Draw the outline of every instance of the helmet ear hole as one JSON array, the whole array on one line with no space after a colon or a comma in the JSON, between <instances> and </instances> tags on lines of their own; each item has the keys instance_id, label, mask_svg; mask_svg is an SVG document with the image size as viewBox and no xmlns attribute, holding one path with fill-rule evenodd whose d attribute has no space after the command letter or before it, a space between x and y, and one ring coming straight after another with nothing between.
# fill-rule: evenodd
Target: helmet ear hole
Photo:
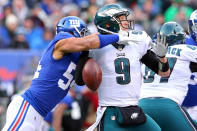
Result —
<instances>
[{"instance_id":1,"label":"helmet ear hole","mask_svg":"<svg viewBox=\"0 0 197 131\"><path fill-rule=\"evenodd\" d=\"M74 33L70 31L68 32L73 35L74 35Z\"/></svg>"},{"instance_id":2,"label":"helmet ear hole","mask_svg":"<svg viewBox=\"0 0 197 131\"><path fill-rule=\"evenodd\" d=\"M110 26L110 24L108 23L106 23L106 28L109 28Z\"/></svg>"}]
</instances>

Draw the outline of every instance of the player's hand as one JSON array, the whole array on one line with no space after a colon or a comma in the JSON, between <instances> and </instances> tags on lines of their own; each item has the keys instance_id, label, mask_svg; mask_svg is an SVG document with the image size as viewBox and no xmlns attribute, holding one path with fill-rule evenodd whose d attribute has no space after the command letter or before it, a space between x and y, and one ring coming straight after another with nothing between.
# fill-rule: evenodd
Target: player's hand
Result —
<instances>
[{"instance_id":1,"label":"player's hand","mask_svg":"<svg viewBox=\"0 0 197 131\"><path fill-rule=\"evenodd\" d=\"M128 42L129 41L130 41L129 37L129 33L126 31L119 31L118 36L119 34L119 39L118 44L124 44Z\"/></svg>"},{"instance_id":2,"label":"player's hand","mask_svg":"<svg viewBox=\"0 0 197 131\"><path fill-rule=\"evenodd\" d=\"M140 41L136 35L128 32L126 31L119 31L118 36L119 34L119 39L118 44L130 45L129 44L131 43L129 42L133 42L137 44L140 42Z\"/></svg>"},{"instance_id":3,"label":"player's hand","mask_svg":"<svg viewBox=\"0 0 197 131\"><path fill-rule=\"evenodd\" d=\"M165 57L166 54L168 49L168 43L166 41L166 36L162 35L161 36L158 32L156 42L155 44L151 42L150 44L152 48L154 53L159 57L161 58Z\"/></svg>"}]
</instances>

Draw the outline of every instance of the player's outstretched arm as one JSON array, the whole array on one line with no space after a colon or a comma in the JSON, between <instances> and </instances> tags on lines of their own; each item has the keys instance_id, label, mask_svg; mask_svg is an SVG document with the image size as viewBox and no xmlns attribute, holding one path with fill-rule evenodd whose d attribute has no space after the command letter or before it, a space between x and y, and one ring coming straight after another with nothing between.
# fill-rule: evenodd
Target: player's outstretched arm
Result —
<instances>
[{"instance_id":1,"label":"player's outstretched arm","mask_svg":"<svg viewBox=\"0 0 197 131\"><path fill-rule=\"evenodd\" d=\"M58 50L64 53L78 52L91 49L98 48L100 47L100 42L99 38L97 34L93 34L82 38L70 37L72 38L63 39L57 42L56 47L55 45L55 50Z\"/></svg>"},{"instance_id":2,"label":"player's outstretched arm","mask_svg":"<svg viewBox=\"0 0 197 131\"><path fill-rule=\"evenodd\" d=\"M58 59L62 58L65 54L66 53L78 52L88 50L90 49L101 48L108 45L109 44L115 43L119 41L119 36L114 34L107 35L94 34L80 38L73 37L65 39L59 40L56 44L54 48L53 55L54 59Z\"/></svg>"},{"instance_id":3,"label":"player's outstretched arm","mask_svg":"<svg viewBox=\"0 0 197 131\"><path fill-rule=\"evenodd\" d=\"M91 49L100 48L107 46L107 45L119 42L130 41L128 40L132 39L127 36L123 36L120 34L111 34L105 35L97 34L94 34L80 38L77 38L73 37L65 39L59 40L56 44L54 48L53 55L54 59L58 59L62 58L65 54L66 53L78 52L87 50Z\"/></svg>"}]
</instances>

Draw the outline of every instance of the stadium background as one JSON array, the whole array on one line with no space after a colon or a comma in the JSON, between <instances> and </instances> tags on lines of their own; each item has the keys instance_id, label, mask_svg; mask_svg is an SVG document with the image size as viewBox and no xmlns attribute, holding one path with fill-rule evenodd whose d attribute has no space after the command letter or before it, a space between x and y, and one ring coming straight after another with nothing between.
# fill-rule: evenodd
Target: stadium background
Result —
<instances>
[{"instance_id":1,"label":"stadium background","mask_svg":"<svg viewBox=\"0 0 197 131\"><path fill-rule=\"evenodd\" d=\"M187 33L187 20L194 9L197 9L197 0L121 0L53 0L0 0L0 130L5 121L5 116L7 104L9 103L11 97L18 92L28 87L35 71L39 60L42 53L55 34L55 24L60 18L71 15L78 16L84 20L88 25L88 27L92 33L97 32L93 22L95 13L98 8L105 4L113 3L117 3L134 10L135 16L135 29L144 30L151 36L158 31L160 27L164 22L175 21L182 25ZM88 127L91 122L83 125Z\"/></svg>"}]
</instances>

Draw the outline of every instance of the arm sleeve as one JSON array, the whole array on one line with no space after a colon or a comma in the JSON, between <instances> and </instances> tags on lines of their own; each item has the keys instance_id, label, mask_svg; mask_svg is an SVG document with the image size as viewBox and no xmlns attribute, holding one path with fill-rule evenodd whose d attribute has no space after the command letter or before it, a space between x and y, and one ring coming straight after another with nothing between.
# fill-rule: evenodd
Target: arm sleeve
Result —
<instances>
[{"instance_id":1,"label":"arm sleeve","mask_svg":"<svg viewBox=\"0 0 197 131\"><path fill-rule=\"evenodd\" d=\"M68 95L63 98L60 102L61 103L66 104L68 107L68 109L71 109L71 106L74 100L71 95L68 94Z\"/></svg>"},{"instance_id":2,"label":"arm sleeve","mask_svg":"<svg viewBox=\"0 0 197 131\"><path fill-rule=\"evenodd\" d=\"M143 63L149 68L153 71L158 74L158 66L159 60L154 52L150 50L148 50L146 54L142 57L140 61Z\"/></svg>"},{"instance_id":3,"label":"arm sleeve","mask_svg":"<svg viewBox=\"0 0 197 131\"><path fill-rule=\"evenodd\" d=\"M90 58L89 56L88 58L89 52L90 51L86 51L82 52L82 53L77 64L76 70L75 73L75 77L74 75L76 84L80 86L85 85L82 77L82 71L85 64Z\"/></svg>"},{"instance_id":4,"label":"arm sleeve","mask_svg":"<svg viewBox=\"0 0 197 131\"><path fill-rule=\"evenodd\" d=\"M115 34L104 35L98 34L98 35L100 42L100 48L107 46L107 45L115 43L119 41L119 36Z\"/></svg>"},{"instance_id":5,"label":"arm sleeve","mask_svg":"<svg viewBox=\"0 0 197 131\"><path fill-rule=\"evenodd\" d=\"M197 72L197 63L191 62L190 63L190 69L192 73L195 72Z\"/></svg>"}]
</instances>

